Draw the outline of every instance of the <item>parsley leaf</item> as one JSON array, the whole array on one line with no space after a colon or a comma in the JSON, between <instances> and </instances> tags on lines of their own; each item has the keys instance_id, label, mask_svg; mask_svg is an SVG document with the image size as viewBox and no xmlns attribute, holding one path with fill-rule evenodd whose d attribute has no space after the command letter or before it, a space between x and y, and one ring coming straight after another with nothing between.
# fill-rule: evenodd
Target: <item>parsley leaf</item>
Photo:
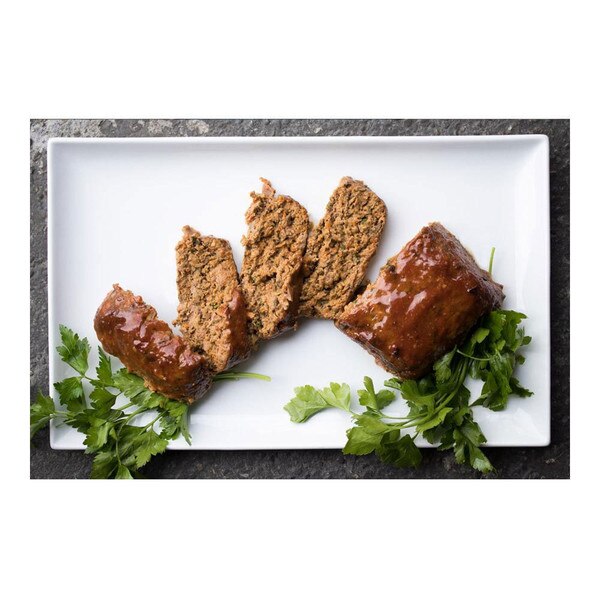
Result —
<instances>
[{"instance_id":1,"label":"parsley leaf","mask_svg":"<svg viewBox=\"0 0 600 600\"><path fill-rule=\"evenodd\" d=\"M409 416L414 417L424 414L430 414L434 411L436 393L434 392L435 388L432 383L431 379L428 377L418 381L413 380L401 381L397 379L385 380L384 385L391 388L398 389L410 408Z\"/></svg>"},{"instance_id":2,"label":"parsley leaf","mask_svg":"<svg viewBox=\"0 0 600 600\"><path fill-rule=\"evenodd\" d=\"M62 345L56 348L62 360L81 375L85 375L88 369L88 355L90 350L90 346L86 338L80 339L78 335L63 325L59 326Z\"/></svg>"},{"instance_id":3,"label":"parsley leaf","mask_svg":"<svg viewBox=\"0 0 600 600\"><path fill-rule=\"evenodd\" d=\"M531 396L532 392L521 386L514 374L516 366L524 363L525 357L517 352L532 341L529 336L525 336L524 329L518 325L527 317L523 314L514 311L502 310L491 312L482 322L481 327L489 330L489 334L483 339L478 339L473 335L464 349L463 357L472 359L470 370L471 376L484 382L479 398L475 401L474 405L481 405L495 411L502 410L506 407L509 396L514 395L521 397Z\"/></svg>"},{"instance_id":4,"label":"parsley leaf","mask_svg":"<svg viewBox=\"0 0 600 600\"><path fill-rule=\"evenodd\" d=\"M461 346L453 349L435 362L431 373L417 380L401 381L395 378L386 381L385 386L390 389L376 392L370 377L364 377L364 389L358 391L359 404L367 409L361 415L350 411L349 387L344 384L330 384L330 390L348 389L348 395L341 404L332 402L330 393L307 386L296 388L296 395L285 407L294 422L303 422L316 413L330 406L337 406L351 413L355 425L347 431L347 441L343 450L344 454L365 455L375 452L383 462L399 467L418 467L421 461L421 454L414 441L418 434L441 450L453 450L457 462L466 464L483 473L493 472L493 467L481 448L486 439L478 424L474 421L472 406L481 405L493 410L503 410L510 396L525 397L533 394L521 385L513 373L517 365L523 364L525 357L517 352L532 341L519 324L527 317L515 311L497 310L484 317ZM393 417L385 414L381 411L395 399L393 390L398 390L410 409L406 417ZM468 375L483 382L480 397L470 405L470 391L464 384ZM414 435L406 433L405 428L414 430Z\"/></svg>"},{"instance_id":5,"label":"parsley leaf","mask_svg":"<svg viewBox=\"0 0 600 600\"><path fill-rule=\"evenodd\" d=\"M347 442L343 449L343 454L364 455L369 454L376 450L380 445L382 436L385 431L379 432L363 425L359 426L358 425L347 430Z\"/></svg>"},{"instance_id":6,"label":"parsley leaf","mask_svg":"<svg viewBox=\"0 0 600 600\"><path fill-rule=\"evenodd\" d=\"M453 372L451 365L456 352L456 348L443 356L434 364L433 369L435 380L437 384L443 384L447 382L451 379Z\"/></svg>"},{"instance_id":7,"label":"parsley leaf","mask_svg":"<svg viewBox=\"0 0 600 600\"><path fill-rule=\"evenodd\" d=\"M188 425L189 407L181 402L174 401L170 401L164 406L159 409L160 418L159 423L162 430L161 436L166 439L175 439L181 435L190 446L191 444L191 438Z\"/></svg>"},{"instance_id":8,"label":"parsley leaf","mask_svg":"<svg viewBox=\"0 0 600 600\"><path fill-rule=\"evenodd\" d=\"M133 476L131 474L130 470L122 464L120 464L117 469L117 473L116 474L115 479L133 479Z\"/></svg>"},{"instance_id":9,"label":"parsley leaf","mask_svg":"<svg viewBox=\"0 0 600 600\"><path fill-rule=\"evenodd\" d=\"M340 384L333 382L331 382L329 387L326 387L319 392L320 394L325 400L329 406L340 408L346 411L350 411L350 402L351 394L349 386L346 384Z\"/></svg>"},{"instance_id":10,"label":"parsley leaf","mask_svg":"<svg viewBox=\"0 0 600 600\"><path fill-rule=\"evenodd\" d=\"M289 413L292 421L298 423L304 422L315 414L328 407L326 400L320 395L317 389L309 385L294 388L295 395L283 408Z\"/></svg>"},{"instance_id":11,"label":"parsley leaf","mask_svg":"<svg viewBox=\"0 0 600 600\"><path fill-rule=\"evenodd\" d=\"M109 479L117 473L120 465L116 455L115 455L114 451L101 451L94 455L90 477L93 479Z\"/></svg>"},{"instance_id":12,"label":"parsley leaf","mask_svg":"<svg viewBox=\"0 0 600 600\"><path fill-rule=\"evenodd\" d=\"M88 428L86 437L84 443L86 446L86 453L92 453L97 451L104 447L107 444L109 433L114 426L114 424L106 420L98 419L96 423Z\"/></svg>"},{"instance_id":13,"label":"parsley leaf","mask_svg":"<svg viewBox=\"0 0 600 600\"><path fill-rule=\"evenodd\" d=\"M347 431L347 442L343 450L343 454L364 455L376 452L379 458L384 462L399 467L417 467L421 461L421 453L414 443L414 439L408 434L402 435L401 430L402 424L392 424L382 421L379 416L366 412L354 417L356 425Z\"/></svg>"},{"instance_id":14,"label":"parsley leaf","mask_svg":"<svg viewBox=\"0 0 600 600\"><path fill-rule=\"evenodd\" d=\"M380 446L383 435L390 430L390 426L382 421L377 415L367 412L354 416L355 426L350 429L346 432L348 440L343 450L343 454L348 454L365 455L377 450Z\"/></svg>"},{"instance_id":15,"label":"parsley leaf","mask_svg":"<svg viewBox=\"0 0 600 600\"><path fill-rule=\"evenodd\" d=\"M133 402L138 405L147 408L155 408L160 403L159 395L154 393L145 387L143 379L135 374L128 372L124 367L114 374L113 378L114 386L122 393Z\"/></svg>"},{"instance_id":16,"label":"parsley leaf","mask_svg":"<svg viewBox=\"0 0 600 600\"><path fill-rule=\"evenodd\" d=\"M399 390L411 408L410 417L422 419L414 421L416 428L430 443L438 443L441 450L453 449L457 462L470 464L474 468L484 473L492 471L493 467L479 447L487 440L473 419L472 406L482 405L494 410L504 410L510 395L525 397L532 394L520 385L514 374L515 366L524 362L524 357L516 354L517 350L531 341L519 325L526 316L515 311L497 310L484 317L463 345L450 351L434 364L432 377L428 376L416 381L405 381L391 380L385 383ZM480 396L473 404L469 405L470 394L464 383L469 373L472 377L484 381Z\"/></svg>"},{"instance_id":17,"label":"parsley leaf","mask_svg":"<svg viewBox=\"0 0 600 600\"><path fill-rule=\"evenodd\" d=\"M109 410L114 406L117 395L102 387L95 387L90 394L91 405L96 410L102 412Z\"/></svg>"},{"instance_id":18,"label":"parsley leaf","mask_svg":"<svg viewBox=\"0 0 600 600\"><path fill-rule=\"evenodd\" d=\"M99 359L99 363L96 369L97 379L99 383L103 386L109 386L114 387L113 375L110 357L105 353L101 347L98 347Z\"/></svg>"},{"instance_id":19,"label":"parsley leaf","mask_svg":"<svg viewBox=\"0 0 600 600\"><path fill-rule=\"evenodd\" d=\"M168 444L168 440L161 437L155 432L153 428L150 428L137 436L135 447L134 455L135 459L135 465L136 469L143 467L152 457L165 451Z\"/></svg>"},{"instance_id":20,"label":"parsley leaf","mask_svg":"<svg viewBox=\"0 0 600 600\"><path fill-rule=\"evenodd\" d=\"M283 408L289 413L292 421L298 423L304 422L317 413L327 408L334 407L339 408L346 411L350 411L350 399L351 395L349 386L346 384L340 384L332 382L329 387L319 390L309 385L298 387L294 389L295 395Z\"/></svg>"},{"instance_id":21,"label":"parsley leaf","mask_svg":"<svg viewBox=\"0 0 600 600\"><path fill-rule=\"evenodd\" d=\"M146 388L142 378L123 369L113 372L110 358L102 349L98 348L99 360L95 369L96 379L87 378L89 347L87 338L80 339L78 335L68 328L60 325L62 345L56 348L62 360L78 373L54 384L64 411L57 408L52 398L39 393L35 401L30 408L30 436L47 426L56 417L61 417L65 424L75 428L84 435L85 452L94 455L90 477L95 478L133 479L140 476L139 470L158 454L165 451L169 442L181 436L191 445L191 438L188 425L189 406L185 403L170 399ZM329 401L340 408L349 403L350 392L342 386L332 386L328 393ZM237 380L242 378L269 379L265 376L252 373L224 372L220 380ZM88 405L82 380L88 381L92 387ZM114 408L120 396L127 398L129 402ZM132 425L134 419L138 422L146 420L146 424Z\"/></svg>"},{"instance_id":22,"label":"parsley leaf","mask_svg":"<svg viewBox=\"0 0 600 600\"><path fill-rule=\"evenodd\" d=\"M416 468L420 465L422 458L420 450L415 446L414 439L409 434L401 435L400 430L396 429L385 433L382 437L380 445L377 450L377 454L381 461L392 465L398 468L407 467L412 467Z\"/></svg>"},{"instance_id":23,"label":"parsley leaf","mask_svg":"<svg viewBox=\"0 0 600 600\"><path fill-rule=\"evenodd\" d=\"M459 464L467 462L475 469L485 473L493 471L491 463L480 449L479 446L487 441L478 425L472 419L472 417L468 417L461 426L453 429L452 434L454 442L454 452L456 460Z\"/></svg>"},{"instance_id":24,"label":"parsley leaf","mask_svg":"<svg viewBox=\"0 0 600 600\"><path fill-rule=\"evenodd\" d=\"M358 390L359 402L362 405L375 410L380 410L390 404L395 398L395 394L389 390L382 390L376 393L374 389L373 380L369 377L364 377L364 383L365 389Z\"/></svg>"},{"instance_id":25,"label":"parsley leaf","mask_svg":"<svg viewBox=\"0 0 600 600\"><path fill-rule=\"evenodd\" d=\"M30 437L32 437L40 430L47 426L50 421L56 414L56 408L54 402L50 396L46 396L39 392L38 392L37 397L33 404L30 407Z\"/></svg>"},{"instance_id":26,"label":"parsley leaf","mask_svg":"<svg viewBox=\"0 0 600 600\"><path fill-rule=\"evenodd\" d=\"M59 394L60 402L62 404L71 412L76 412L85 409L85 397L81 377L72 377L64 379L63 381L54 383L54 387Z\"/></svg>"}]
</instances>

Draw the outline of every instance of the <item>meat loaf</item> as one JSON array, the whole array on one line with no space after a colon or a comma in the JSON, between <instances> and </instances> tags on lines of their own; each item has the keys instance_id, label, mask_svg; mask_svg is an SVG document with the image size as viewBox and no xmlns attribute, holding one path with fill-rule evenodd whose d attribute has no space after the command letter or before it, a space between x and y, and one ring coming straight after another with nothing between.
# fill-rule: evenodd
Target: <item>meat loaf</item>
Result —
<instances>
[{"instance_id":1,"label":"meat loaf","mask_svg":"<svg viewBox=\"0 0 600 600\"><path fill-rule=\"evenodd\" d=\"M246 305L239 283L237 270L229 241L209 236L204 236L187 225L183 230L184 234L176 248L177 282L179 301L178 316L173 325L178 325L184 338L194 350L205 354L215 372L223 371L248 357L251 349L247 332L247 318Z\"/></svg>"},{"instance_id":2,"label":"meat loaf","mask_svg":"<svg viewBox=\"0 0 600 600\"><path fill-rule=\"evenodd\" d=\"M191 404L205 394L212 382L212 375L205 357L193 351L189 345L180 337L174 334L167 323L157 318L156 310L144 302L141 298L115 284L98 309L94 321L94 327L99 340L106 352L119 358L129 371L142 377L147 387L170 398L186 402Z\"/></svg>"},{"instance_id":3,"label":"meat loaf","mask_svg":"<svg viewBox=\"0 0 600 600\"><path fill-rule=\"evenodd\" d=\"M304 278L299 311L302 316L334 319L355 294L363 279L369 263L378 246L386 220L386 208L384 202L362 182L345 176L333 193L326 208L325 216L310 234L303 263L303 272Z\"/></svg>"},{"instance_id":4,"label":"meat loaf","mask_svg":"<svg viewBox=\"0 0 600 600\"><path fill-rule=\"evenodd\" d=\"M462 341L480 317L499 307L504 297L501 286L491 280L490 275L479 267L471 255L451 233L437 222L424 227L396 256L389 259L376 280L343 311L336 323L341 330L368 350L385 369L404 379L418 378L427 373L435 361Z\"/></svg>"},{"instance_id":5,"label":"meat loaf","mask_svg":"<svg viewBox=\"0 0 600 600\"><path fill-rule=\"evenodd\" d=\"M309 230L309 221L307 212L301 205L290 197L277 194L267 179L260 179L263 183L262 193L251 193L252 202L246 213L248 232L242 240L245 250L241 273L242 290L247 303L250 335L254 342L275 337L285 331L296 326L302 279L302 262Z\"/></svg>"}]
</instances>

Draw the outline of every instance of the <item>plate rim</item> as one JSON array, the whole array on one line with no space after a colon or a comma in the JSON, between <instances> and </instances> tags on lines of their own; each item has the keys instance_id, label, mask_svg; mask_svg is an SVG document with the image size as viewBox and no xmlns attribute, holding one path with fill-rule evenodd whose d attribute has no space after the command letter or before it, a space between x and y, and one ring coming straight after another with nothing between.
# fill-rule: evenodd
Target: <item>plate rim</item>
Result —
<instances>
[{"instance_id":1,"label":"plate rim","mask_svg":"<svg viewBox=\"0 0 600 600\"><path fill-rule=\"evenodd\" d=\"M47 140L47 283L48 335L48 378L50 394L53 389L52 373L55 361L53 346L56 334L52 329L50 316L53 312L54 266L52 249L54 244L55 213L54 208L54 180L55 148L62 145L125 144L137 145L174 143L215 145L219 143L248 144L254 143L267 144L298 144L339 142L345 145L370 143L383 144L403 143L403 144L464 142L474 144L519 142L535 144L540 147L543 154L542 171L539 182L544 187L541 191L546 209L543 215L543 234L545 238L544 252L547 265L545 276L547 280L548 318L546 325L549 343L546 350L548 361L548 406L546 427L541 440L529 443L511 444L495 443L484 447L547 447L551 442L552 393L551 384L552 371L551 364L551 282L550 191L549 138L547 134L536 134L451 135L396 136L392 135L354 136L350 135L304 136L300 135L282 136L186 136L106 137L52 137ZM341 449L342 443L320 443L316 445L280 444L276 445L231 444L226 447L209 446L199 449L192 446L169 446L168 450L242 450ZM57 446L56 425L50 422L50 447L54 450L84 450L84 445L64 443Z\"/></svg>"}]
</instances>

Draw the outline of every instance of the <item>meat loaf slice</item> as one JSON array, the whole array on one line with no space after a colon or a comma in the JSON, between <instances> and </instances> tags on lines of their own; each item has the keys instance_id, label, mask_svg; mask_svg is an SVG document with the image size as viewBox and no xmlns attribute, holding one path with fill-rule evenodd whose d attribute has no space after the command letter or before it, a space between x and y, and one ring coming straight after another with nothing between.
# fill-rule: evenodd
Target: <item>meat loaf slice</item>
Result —
<instances>
[{"instance_id":1,"label":"meat loaf slice","mask_svg":"<svg viewBox=\"0 0 600 600\"><path fill-rule=\"evenodd\" d=\"M157 318L156 310L144 302L141 298L115 284L98 309L94 321L94 327L99 340L106 352L119 358L128 370L142 377L147 387L170 398L186 402L191 404L205 394L212 382L212 375L205 357L193 351L185 341L173 333L168 324Z\"/></svg>"},{"instance_id":2,"label":"meat loaf slice","mask_svg":"<svg viewBox=\"0 0 600 600\"><path fill-rule=\"evenodd\" d=\"M330 198L324 217L310 234L303 264L304 279L299 310L300 314L307 317L334 318L354 296L363 279L369 263L378 246L386 220L386 208L384 202L362 182L345 176Z\"/></svg>"},{"instance_id":3,"label":"meat loaf slice","mask_svg":"<svg viewBox=\"0 0 600 600\"><path fill-rule=\"evenodd\" d=\"M173 325L179 326L184 338L192 348L206 355L214 371L220 372L247 358L251 348L247 332L247 317L245 301L240 288L237 270L229 241L209 236L204 236L187 225L183 230L184 234L176 248L177 282L179 301L178 316Z\"/></svg>"},{"instance_id":4,"label":"meat loaf slice","mask_svg":"<svg viewBox=\"0 0 600 600\"><path fill-rule=\"evenodd\" d=\"M396 256L390 258L381 270L376 281L343 310L336 323L339 328L369 351L384 368L403 379L420 378L429 371L435 361L462 341L480 317L499 307L504 298L501 286L493 281L488 273L482 270L456 237L437 222L424 227Z\"/></svg>"},{"instance_id":5,"label":"meat loaf slice","mask_svg":"<svg viewBox=\"0 0 600 600\"><path fill-rule=\"evenodd\" d=\"M242 289L247 302L250 333L253 341L272 338L291 328L295 329L302 281L302 260L305 250L309 227L307 211L297 202L290 197L277 194L267 179L261 179L263 186L262 194L251 193L252 203L246 213L248 232L242 240L245 250L241 274Z\"/></svg>"}]
</instances>

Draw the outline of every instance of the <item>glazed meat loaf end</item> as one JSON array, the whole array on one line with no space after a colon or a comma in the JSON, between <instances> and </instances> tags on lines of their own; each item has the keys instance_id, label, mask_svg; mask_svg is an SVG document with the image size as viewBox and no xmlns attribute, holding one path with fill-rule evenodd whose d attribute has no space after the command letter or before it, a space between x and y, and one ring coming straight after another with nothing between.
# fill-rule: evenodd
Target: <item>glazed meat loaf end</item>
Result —
<instances>
[{"instance_id":1,"label":"glazed meat loaf end","mask_svg":"<svg viewBox=\"0 0 600 600\"><path fill-rule=\"evenodd\" d=\"M251 348L247 331L247 315L245 301L241 291L237 270L229 241L209 236L204 236L187 225L183 228L184 236L176 246L177 284L179 300L178 317L172 324L178 325L184 338L193 349L205 354L215 372L223 371L245 359L249 356Z\"/></svg>"},{"instance_id":2,"label":"glazed meat loaf end","mask_svg":"<svg viewBox=\"0 0 600 600\"><path fill-rule=\"evenodd\" d=\"M334 319L354 296L364 278L369 263L376 251L385 225L387 213L385 203L361 181L345 176L333 193L326 208L325 215L316 228L310 234L303 263L303 272L304 278L299 311L302 316Z\"/></svg>"},{"instance_id":3,"label":"glazed meat loaf end","mask_svg":"<svg viewBox=\"0 0 600 600\"><path fill-rule=\"evenodd\" d=\"M157 318L156 310L144 302L141 298L115 284L98 309L94 321L94 327L99 340L106 352L119 358L129 371L142 377L147 387L170 398L186 402L191 404L204 395L212 384L212 374L205 357L193 351L183 339L174 334L167 323Z\"/></svg>"},{"instance_id":4,"label":"glazed meat loaf end","mask_svg":"<svg viewBox=\"0 0 600 600\"><path fill-rule=\"evenodd\" d=\"M376 281L369 285L364 292L345 308L336 323L341 330L368 350L384 368L402 379L415 379L427 373L435 361L462 341L480 317L501 306L504 296L501 286L493 281L488 273L479 267L471 255L451 233L437 222L424 227L396 256L391 258L381 270Z\"/></svg>"},{"instance_id":5,"label":"glazed meat loaf end","mask_svg":"<svg viewBox=\"0 0 600 600\"><path fill-rule=\"evenodd\" d=\"M302 206L290 197L277 194L267 179L260 179L263 183L262 193L251 193L252 202L246 213L247 234L242 240L245 250L241 273L242 290L247 304L250 336L254 344L257 340L273 338L296 325L302 280L302 261L305 250L309 227L308 214Z\"/></svg>"}]
</instances>

